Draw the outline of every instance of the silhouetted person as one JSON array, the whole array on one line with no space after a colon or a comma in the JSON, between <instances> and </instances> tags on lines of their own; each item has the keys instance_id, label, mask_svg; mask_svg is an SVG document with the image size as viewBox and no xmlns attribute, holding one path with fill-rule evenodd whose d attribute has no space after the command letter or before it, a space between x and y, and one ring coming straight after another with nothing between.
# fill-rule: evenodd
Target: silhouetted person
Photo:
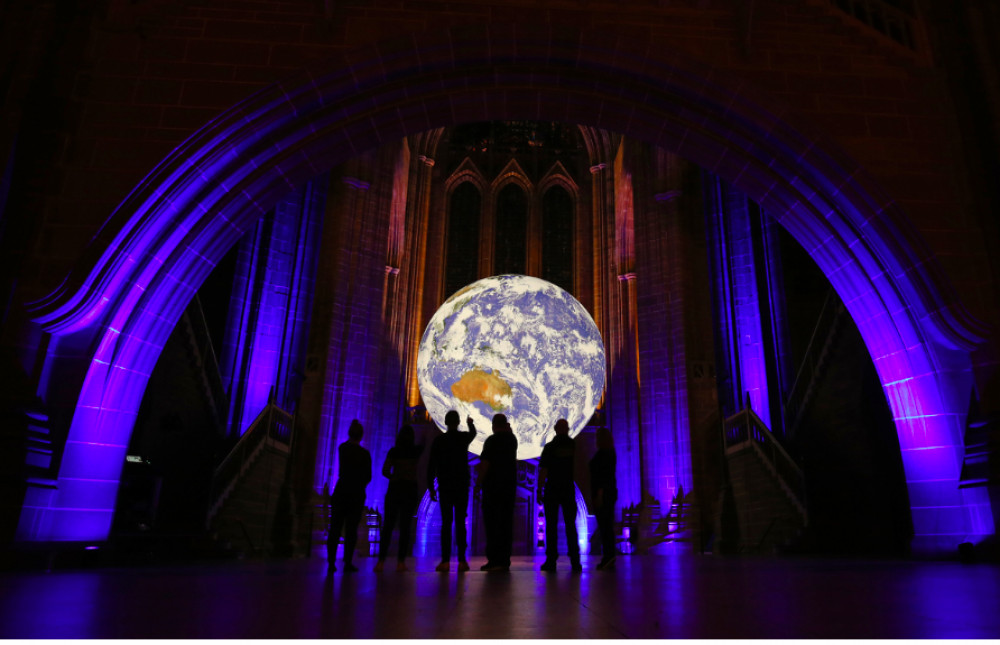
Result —
<instances>
[{"instance_id":1,"label":"silhouetted person","mask_svg":"<svg viewBox=\"0 0 1000 645\"><path fill-rule=\"evenodd\" d=\"M344 536L344 546L343 559L345 572L353 572L358 570L352 561L354 551L357 541L357 529L363 512L365 499L365 490L371 479L371 457L369 451L360 445L363 434L363 425L356 419L351 422L348 432L348 439L338 447L338 479L331 497L331 519L327 545L328 555L328 565L331 571L336 571L335 560L338 543L342 532Z\"/></svg>"},{"instance_id":2,"label":"silhouetted person","mask_svg":"<svg viewBox=\"0 0 1000 645\"><path fill-rule=\"evenodd\" d=\"M569 425L565 419L559 419L554 426L556 436L544 446L540 456L538 482L543 488L542 496L545 516L545 529L546 559L540 569L544 571L555 571L558 557L558 542L557 533L559 512L563 516L567 545L573 571L582 571L576 523L577 507L574 480L575 442L569 435Z\"/></svg>"},{"instance_id":3,"label":"silhouetted person","mask_svg":"<svg viewBox=\"0 0 1000 645\"><path fill-rule=\"evenodd\" d=\"M476 488L482 490L482 505L486 536L486 549L487 563L480 568L485 571L509 571L513 534L513 517L516 493L516 467L518 442L504 414L495 414L492 420L492 435L485 440L480 459Z\"/></svg>"},{"instance_id":4,"label":"silhouetted person","mask_svg":"<svg viewBox=\"0 0 1000 645\"><path fill-rule=\"evenodd\" d=\"M427 480L432 500L439 501L442 519L441 530L441 560L436 571L448 571L451 551L453 524L455 531L455 540L458 553L458 571L467 571L469 567L466 558L467 539L465 522L467 513L470 478L468 463L468 447L476 436L476 429L470 416L467 420L469 432L458 432L460 418L457 411L451 410L445 416L446 432L436 437L432 442L427 474Z\"/></svg>"},{"instance_id":5,"label":"silhouetted person","mask_svg":"<svg viewBox=\"0 0 1000 645\"><path fill-rule=\"evenodd\" d=\"M616 455L613 442L613 436L608 428L602 427L597 430L596 437L597 451L589 463L591 491L591 498L594 505L596 519L602 547L602 558L596 569L612 568L616 553L614 530L615 517L614 515L617 498L616 471Z\"/></svg>"},{"instance_id":6,"label":"silhouetted person","mask_svg":"<svg viewBox=\"0 0 1000 645\"><path fill-rule=\"evenodd\" d=\"M424 446L415 446L415 434L412 426L404 425L398 433L394 447L389 450L382 468L382 473L389 481L384 504L385 520L381 536L378 560L374 571L382 571L387 556L393 529L398 519L399 529L397 571L407 571L405 560L409 550L411 521L415 512L418 500L417 465Z\"/></svg>"}]
</instances>

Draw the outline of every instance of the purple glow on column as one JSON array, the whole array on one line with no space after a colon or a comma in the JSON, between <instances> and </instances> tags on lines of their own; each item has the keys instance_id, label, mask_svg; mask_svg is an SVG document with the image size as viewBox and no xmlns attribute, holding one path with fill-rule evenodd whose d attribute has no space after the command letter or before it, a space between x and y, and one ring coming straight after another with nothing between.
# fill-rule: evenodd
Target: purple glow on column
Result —
<instances>
[{"instance_id":1,"label":"purple glow on column","mask_svg":"<svg viewBox=\"0 0 1000 645\"><path fill-rule=\"evenodd\" d=\"M325 247L338 261L330 267L332 288L330 325L328 329L314 486L319 491L327 482L333 489L337 476L337 446L346 439L347 428L353 419L358 419L364 427L363 445L371 452L374 472L372 481L367 488L367 505L377 509L382 508L387 479L380 476L380 469L388 449L393 445L398 427L385 427L375 423L377 405L386 403L378 400L378 390L383 342L382 304L386 281L385 259L388 248L390 211L376 208L368 189L370 184L353 177L343 177L331 189L331 211L338 213L334 230ZM402 402L397 400L387 404L397 406ZM357 220L361 225L349 225Z\"/></svg>"},{"instance_id":2,"label":"purple glow on column","mask_svg":"<svg viewBox=\"0 0 1000 645\"><path fill-rule=\"evenodd\" d=\"M911 547L916 552L952 551L958 543L993 532L992 514L974 500L966 499L964 491L958 487L964 452L964 427L972 378L966 353L934 341L932 334L904 316L896 315L906 311L905 294L885 283L884 277L871 281L856 280L849 269L852 265L830 249L825 241L814 248L806 248L824 271L839 294L858 328L871 355L896 425L910 503L914 537ZM859 248L855 252L871 261Z\"/></svg>"},{"instance_id":3,"label":"purple glow on column","mask_svg":"<svg viewBox=\"0 0 1000 645\"><path fill-rule=\"evenodd\" d=\"M768 428L772 427L768 394L767 368L765 361L759 292L757 278L758 267L753 249L752 230L746 197L730 188L726 215L729 234L729 253L727 259L729 266L729 278L732 297L733 330L739 363L741 388L740 399L748 395L752 409Z\"/></svg>"},{"instance_id":4,"label":"purple glow on column","mask_svg":"<svg viewBox=\"0 0 1000 645\"><path fill-rule=\"evenodd\" d=\"M176 149L124 201L110 221L121 228L102 235L82 278L66 284L44 303L38 319L54 337L74 338L78 348L71 356L85 363L86 379L67 435L81 456L79 473L60 472L56 488L32 488L26 501L18 539L105 539L113 506L103 504L100 481L115 487L145 382L168 335L212 265L286 192L359 153L356 144L414 131L400 123L398 105L426 114L451 114L456 94L479 97L495 90L495 74L481 72L504 65L530 73L535 61L516 59L494 44L492 28L484 27L481 39L466 39L449 75L421 62L421 51L439 46L443 33L430 29L395 48L393 76L386 80L378 47L358 52L357 63L318 67L286 83L272 85L216 118ZM702 70L655 58L652 65L613 67L603 49L591 47L587 38L545 40L552 77L586 89L594 101L563 102L546 100L562 87L527 84L515 94L540 110L539 118L592 123L594 102L646 94L650 100L632 104L642 118L606 109L600 125L668 147L673 143L694 162L713 169L743 187L799 241L832 282L857 323L874 360L897 424L918 536L955 538L973 526L990 524L956 517L971 510L957 488L971 349L983 336L963 310L916 235L898 229L908 218L863 169L825 139L803 133L784 107L717 77L708 92ZM506 118L495 101L464 102L464 118ZM327 405L328 429L365 405L351 401L342 414ZM695 110L675 110L679 96L690 98ZM353 397L358 385L341 386L344 399ZM669 139L673 131L684 132L683 143ZM641 124L657 122L670 126L655 130ZM406 92L400 92L398 79L407 79ZM130 382L113 374L134 374Z\"/></svg>"},{"instance_id":5,"label":"purple glow on column","mask_svg":"<svg viewBox=\"0 0 1000 645\"><path fill-rule=\"evenodd\" d=\"M758 267L754 252L753 234L747 197L717 178L706 173L705 177L711 188L708 192L709 202L710 233L713 238L714 293L720 294L716 297L716 325L720 327L722 346L715 349L726 357L729 368L730 410L723 410L727 414L734 414L745 406L747 396L753 410L768 428L772 426L769 399L768 374L761 317L761 303L757 277Z\"/></svg>"},{"instance_id":6,"label":"purple glow on column","mask_svg":"<svg viewBox=\"0 0 1000 645\"><path fill-rule=\"evenodd\" d=\"M211 213L201 204L230 195L222 185L210 183L192 157L179 164L170 178L178 182L169 198L159 189L134 207L138 209L76 294L38 319L54 335L48 356L58 357L63 343L71 347L93 343L94 349L68 433L57 481L28 487L16 535L18 541L102 541L107 539L114 513L119 479L129 439L146 384L164 343L196 290L226 251L244 234L235 222L240 218L221 209ZM217 159L217 171L239 158L239 149L227 144L228 152ZM253 204L248 204L245 211L258 215ZM105 322L98 328L89 327L102 318Z\"/></svg>"},{"instance_id":7,"label":"purple glow on column","mask_svg":"<svg viewBox=\"0 0 1000 645\"><path fill-rule=\"evenodd\" d=\"M289 412L295 406L304 369L305 342L314 287L319 235L325 191L312 187L317 181L290 194L259 222L254 232L241 242L223 349L222 365L223 381L231 394L230 431L242 435L267 404L272 393L278 406Z\"/></svg>"},{"instance_id":8,"label":"purple glow on column","mask_svg":"<svg viewBox=\"0 0 1000 645\"><path fill-rule=\"evenodd\" d=\"M692 491L691 452L691 436L696 430L690 426L689 397L687 338L689 334L701 334L702 330L690 330L685 319L685 309L690 306L687 282L691 279L691 267L686 264L689 254L683 250L685 235L677 202L678 192L670 191L655 195L657 204L656 217L636 217L637 307L641 385L642 432L645 472L651 493L664 510L681 486L686 491Z\"/></svg>"}]
</instances>

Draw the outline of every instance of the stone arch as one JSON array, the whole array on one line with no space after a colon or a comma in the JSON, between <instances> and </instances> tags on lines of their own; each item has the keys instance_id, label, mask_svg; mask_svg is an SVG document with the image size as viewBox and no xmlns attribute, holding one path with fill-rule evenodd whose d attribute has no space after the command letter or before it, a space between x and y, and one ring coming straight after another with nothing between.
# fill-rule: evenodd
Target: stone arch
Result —
<instances>
[{"instance_id":1,"label":"stone arch","mask_svg":"<svg viewBox=\"0 0 1000 645\"><path fill-rule=\"evenodd\" d=\"M539 182L536 189L539 195L544 195L548 190L554 186L559 186L566 190L575 201L578 201L580 197L580 188L572 178L570 174L560 162L556 162L553 166Z\"/></svg>"},{"instance_id":2,"label":"stone arch","mask_svg":"<svg viewBox=\"0 0 1000 645\"><path fill-rule=\"evenodd\" d=\"M451 202L454 191L465 183L470 183L478 190L480 197L479 236L479 249L484 248L483 242L492 232L492 209L490 201L490 183L471 159L465 158L451 175L445 179L444 185L446 216L448 223L451 217ZM489 275L488 266L492 266L492 249L480 254L478 275L482 277ZM446 297L451 294L443 293L442 297Z\"/></svg>"},{"instance_id":3,"label":"stone arch","mask_svg":"<svg viewBox=\"0 0 1000 645\"><path fill-rule=\"evenodd\" d=\"M516 160L511 160L497 176L492 182L489 189L489 195L491 199L495 199L498 194L510 184L514 184L520 187L529 200L535 191L535 187L527 176L527 175Z\"/></svg>"},{"instance_id":4,"label":"stone arch","mask_svg":"<svg viewBox=\"0 0 1000 645\"><path fill-rule=\"evenodd\" d=\"M458 170L447 178L445 182L445 193L446 199L460 185L464 183L471 183L479 192L481 196L485 199L489 192L489 185L482 173L470 161L464 161L460 166Z\"/></svg>"},{"instance_id":5,"label":"stone arch","mask_svg":"<svg viewBox=\"0 0 1000 645\"><path fill-rule=\"evenodd\" d=\"M487 208L485 215L491 243L487 245L491 250L491 269L487 272L490 276L499 272L497 268L498 242L503 234L499 212L500 196L515 188L523 196L525 209L524 233L524 268L521 272L530 273L533 265L532 238L531 232L537 213L535 187L516 159L512 159L491 182L486 200Z\"/></svg>"},{"instance_id":6,"label":"stone arch","mask_svg":"<svg viewBox=\"0 0 1000 645\"><path fill-rule=\"evenodd\" d=\"M849 309L870 351L897 424L917 540L928 545L952 545L980 529L992 532L992 517L975 524L971 503L957 491L965 411L971 380L968 351L982 340L976 322L966 314L929 252L896 204L879 189L862 168L806 123L796 123L781 104L755 91L748 82L668 52L656 44L584 29L533 28L527 25L497 24L426 32L354 51L256 94L218 116L171 153L126 198L99 233L77 271L38 309L37 318L47 331L79 349L85 373L70 426L56 490L29 494L22 513L21 540L102 540L108 536L122 462L148 377L176 320L217 261L282 195L322 172L369 149L413 133L468 121L527 119L563 121L621 133L669 149L729 181L773 214L820 266Z\"/></svg>"}]
</instances>

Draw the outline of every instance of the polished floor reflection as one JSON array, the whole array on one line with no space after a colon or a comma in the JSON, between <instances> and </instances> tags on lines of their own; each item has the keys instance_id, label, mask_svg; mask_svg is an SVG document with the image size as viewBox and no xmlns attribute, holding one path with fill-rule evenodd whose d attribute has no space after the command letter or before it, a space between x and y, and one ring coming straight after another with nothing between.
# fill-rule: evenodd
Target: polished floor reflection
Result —
<instances>
[{"instance_id":1,"label":"polished floor reflection","mask_svg":"<svg viewBox=\"0 0 1000 645\"><path fill-rule=\"evenodd\" d=\"M799 558L716 557L678 554L674 555L619 557L615 571L595 571L593 558L583 573L572 574L566 561L554 575L537 571L541 559L517 558L509 573L435 573L433 559L417 559L415 571L372 573L372 560L358 559L362 569L358 574L328 573L323 558L265 562L240 562L0 574L0 637L7 638L439 638L1000 638L1000 567L994 564Z\"/></svg>"}]
</instances>

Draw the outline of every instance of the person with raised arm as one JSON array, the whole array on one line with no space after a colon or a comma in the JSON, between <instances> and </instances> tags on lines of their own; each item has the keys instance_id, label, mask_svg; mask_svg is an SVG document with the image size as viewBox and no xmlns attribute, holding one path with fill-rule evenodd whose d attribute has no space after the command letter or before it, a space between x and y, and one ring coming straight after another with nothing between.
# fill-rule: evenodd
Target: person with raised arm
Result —
<instances>
[{"instance_id":1,"label":"person with raised arm","mask_svg":"<svg viewBox=\"0 0 1000 645\"><path fill-rule=\"evenodd\" d=\"M439 501L442 521L441 528L441 561L435 570L443 572L449 571L452 541L452 527L454 527L459 572L468 571L469 567L466 557L467 540L466 535L466 519L468 504L470 477L468 462L468 447L476 437L476 429L471 417L467 418L468 433L458 431L460 417L457 411L451 409L445 416L446 431L435 438L432 444L428 463L427 480L432 501Z\"/></svg>"}]
</instances>

